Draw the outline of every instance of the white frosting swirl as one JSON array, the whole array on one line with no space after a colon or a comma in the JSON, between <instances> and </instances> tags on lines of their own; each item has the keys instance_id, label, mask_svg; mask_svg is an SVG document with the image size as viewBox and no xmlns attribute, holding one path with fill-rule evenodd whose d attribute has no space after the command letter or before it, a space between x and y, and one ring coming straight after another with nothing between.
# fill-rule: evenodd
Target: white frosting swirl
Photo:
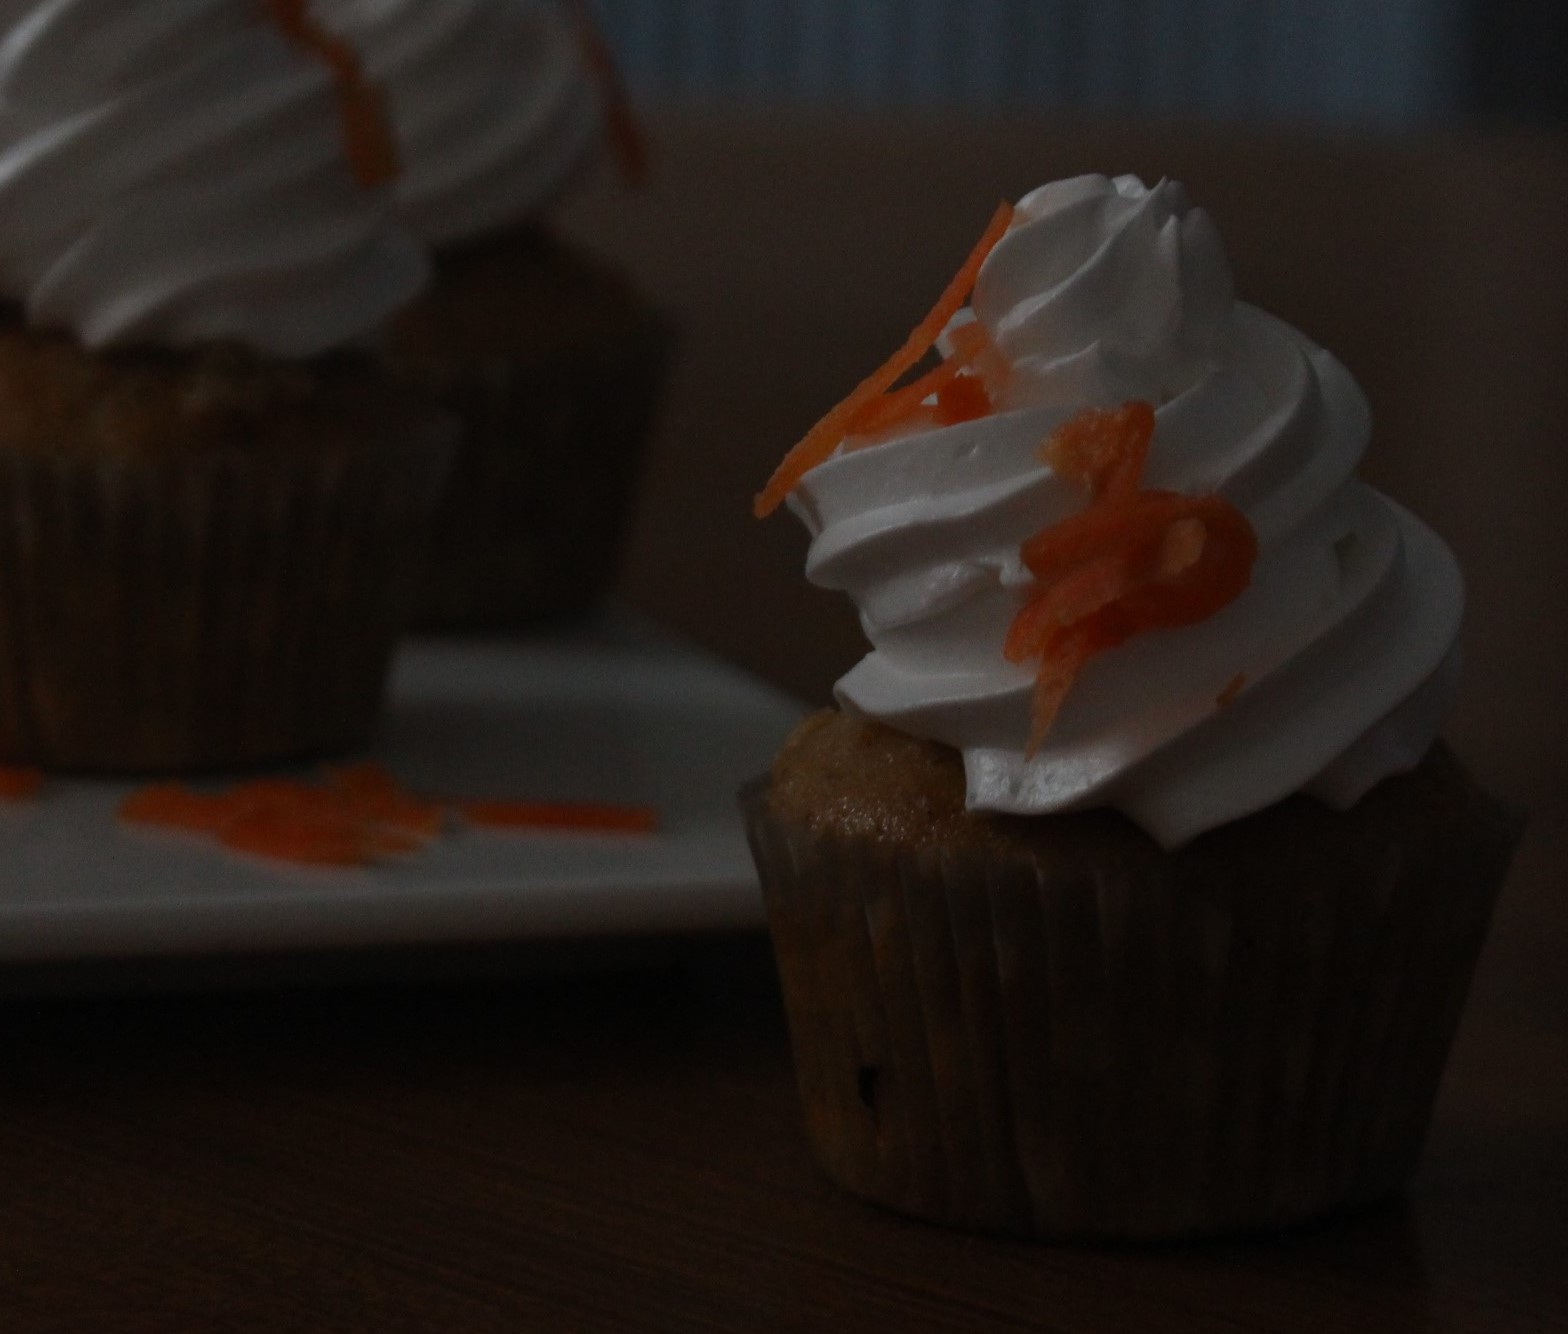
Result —
<instances>
[{"instance_id":1,"label":"white frosting swirl","mask_svg":"<svg viewBox=\"0 0 1568 1334\"><path fill-rule=\"evenodd\" d=\"M971 307L1012 370L994 416L840 452L807 474L790 501L813 535L807 576L853 596L874 650L837 684L845 707L963 751L970 808L1033 814L1106 805L1121 809L1169 847L1303 789L1344 809L1384 776L1413 767L1429 748L1454 693L1463 589L1450 551L1410 514L1351 476L1371 433L1366 400L1340 363L1283 322L1233 299L1228 262L1212 222L1175 183L1089 176L1045 186L1021 200L1013 225L982 267ZM1038 752L1026 759L1035 667L1003 659L1007 629L1034 582L1018 555L1024 539L1084 506L1084 494L1039 461L1038 446L1055 427L1088 406L1108 407L1136 397L1159 405L1145 485L1192 494L1219 492L1248 515L1261 544L1250 587L1205 622L1143 635L1087 663ZM1228 704L1219 701L1238 674L1245 684Z\"/></svg>"},{"instance_id":2,"label":"white frosting swirl","mask_svg":"<svg viewBox=\"0 0 1568 1334\"><path fill-rule=\"evenodd\" d=\"M536 215L601 140L601 102L571 20L557 5L543 0L313 0L316 14L361 51L368 75L386 90L403 160L398 192L405 219L425 240L437 244L463 239Z\"/></svg>"},{"instance_id":3,"label":"white frosting swirl","mask_svg":"<svg viewBox=\"0 0 1568 1334\"><path fill-rule=\"evenodd\" d=\"M24 0L0 0L0 290L21 301L36 324L71 328L90 347L132 343L183 345L231 338L278 357L308 356L357 338L414 295L427 278L428 261L418 241L392 220L389 202L358 185L349 166L338 90L328 65L288 41L258 0Z\"/></svg>"}]
</instances>

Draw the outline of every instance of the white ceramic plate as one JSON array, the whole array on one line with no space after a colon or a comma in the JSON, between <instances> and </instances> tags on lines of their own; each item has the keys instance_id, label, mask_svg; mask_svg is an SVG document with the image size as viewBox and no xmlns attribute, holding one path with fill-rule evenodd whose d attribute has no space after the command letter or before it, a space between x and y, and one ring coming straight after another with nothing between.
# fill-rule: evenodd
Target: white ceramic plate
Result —
<instances>
[{"instance_id":1,"label":"white ceramic plate","mask_svg":"<svg viewBox=\"0 0 1568 1334\"><path fill-rule=\"evenodd\" d=\"M413 790L456 796L594 800L654 805L661 828L648 836L461 831L410 857L362 870L309 870L234 854L194 837L118 825L113 812L131 784L56 780L36 803L0 805L0 965L524 941L572 940L683 933L760 925L761 906L735 803L737 786L761 771L801 710L798 704L745 674L644 623L611 617L576 634L518 641L415 641L398 659L387 718L373 753Z\"/></svg>"}]
</instances>

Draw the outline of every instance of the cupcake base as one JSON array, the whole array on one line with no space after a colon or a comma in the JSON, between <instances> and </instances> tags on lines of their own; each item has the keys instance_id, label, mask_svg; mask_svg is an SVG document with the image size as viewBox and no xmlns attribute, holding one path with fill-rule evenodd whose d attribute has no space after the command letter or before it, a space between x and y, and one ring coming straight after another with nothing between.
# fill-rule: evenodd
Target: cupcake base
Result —
<instances>
[{"instance_id":1,"label":"cupcake base","mask_svg":"<svg viewBox=\"0 0 1568 1334\"><path fill-rule=\"evenodd\" d=\"M432 561L416 595L418 626L432 630L493 632L526 629L586 612L599 602L617 574L633 493L673 342L666 321L643 303L619 274L579 256L538 227L525 227L441 255L432 289L396 321L385 353L389 370L440 399L463 423L462 439L435 520Z\"/></svg>"},{"instance_id":2,"label":"cupcake base","mask_svg":"<svg viewBox=\"0 0 1568 1334\"><path fill-rule=\"evenodd\" d=\"M283 460L241 451L164 463L27 458L0 469L0 754L8 761L83 772L175 772L240 767L347 750L366 743L380 710L391 654L407 619L409 586L418 568L431 489L439 484L445 446L438 450L332 451Z\"/></svg>"},{"instance_id":3,"label":"cupcake base","mask_svg":"<svg viewBox=\"0 0 1568 1334\"><path fill-rule=\"evenodd\" d=\"M1031 1238L1169 1239L1287 1226L1387 1196L1412 1174L1492 905L1518 835L1518 821L1484 797L1441 746L1413 773L1386 781L1346 814L1297 797L1165 852L1125 818L1103 811L1033 820L963 816L956 754L840 719L787 749L773 778L744 799L782 983L809 1134L830 1175L863 1198L933 1222ZM811 803L813 789L858 795Z\"/></svg>"},{"instance_id":4,"label":"cupcake base","mask_svg":"<svg viewBox=\"0 0 1568 1334\"><path fill-rule=\"evenodd\" d=\"M0 322L0 761L76 771L157 773L236 768L346 750L365 743L379 712L394 641L407 625L412 587L426 553L430 515L453 449L449 422L354 359L275 364L232 349L94 355L67 339Z\"/></svg>"}]
</instances>

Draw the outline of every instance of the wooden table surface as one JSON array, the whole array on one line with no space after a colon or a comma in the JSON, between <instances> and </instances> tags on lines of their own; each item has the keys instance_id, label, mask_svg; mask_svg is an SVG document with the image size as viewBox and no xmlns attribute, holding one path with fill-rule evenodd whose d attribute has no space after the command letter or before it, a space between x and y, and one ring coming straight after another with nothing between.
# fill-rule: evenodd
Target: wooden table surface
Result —
<instances>
[{"instance_id":1,"label":"wooden table surface","mask_svg":"<svg viewBox=\"0 0 1568 1334\"><path fill-rule=\"evenodd\" d=\"M625 596L773 680L818 698L858 648L851 614L800 581L801 540L785 520L753 525L744 504L784 445L910 325L998 198L1068 172L1096 168L1182 175L1221 220L1243 290L1337 349L1370 389L1380 425L1369 473L1428 516L1458 549L1470 577L1469 677L1449 735L1491 784L1530 809L1532 822L1481 961L1420 1172L1406 1196L1374 1211L1288 1236L1154 1249L1033 1246L950 1233L879 1212L842 1195L815 1168L802 1133L767 942L749 935L680 942L659 962L530 981L504 948L419 959L343 960L345 969L404 971L441 964L448 979L226 989L224 962L209 963L203 989L169 993L14 997L0 1002L0 1331L343 1330L1543 1331L1568 1329L1568 616L1564 514L1568 512L1568 146L1560 139L1501 135L1416 144L1234 138L1176 128L711 125L692 121L657 125L659 175L641 198L596 185L571 205L565 226L631 265L681 323L685 347L628 551Z\"/></svg>"}]
</instances>

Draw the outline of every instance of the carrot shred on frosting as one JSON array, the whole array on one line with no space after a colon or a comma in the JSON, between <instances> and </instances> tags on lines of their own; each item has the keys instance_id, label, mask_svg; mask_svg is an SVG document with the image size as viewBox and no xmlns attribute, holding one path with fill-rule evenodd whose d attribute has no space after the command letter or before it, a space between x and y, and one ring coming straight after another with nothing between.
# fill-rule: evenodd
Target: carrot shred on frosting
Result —
<instances>
[{"instance_id":1,"label":"carrot shred on frosting","mask_svg":"<svg viewBox=\"0 0 1568 1334\"><path fill-rule=\"evenodd\" d=\"M952 335L953 353L931 370L905 386L889 391L865 404L847 423L847 436L871 435L905 424L925 412L934 424L940 419L944 394L948 395L949 410L953 405L952 392L961 384L975 387L986 405L975 417L990 409L990 399L979 377L965 374L989 348L989 340L982 326L974 322L959 329ZM936 396L936 408L925 408L925 400Z\"/></svg>"},{"instance_id":2,"label":"carrot shred on frosting","mask_svg":"<svg viewBox=\"0 0 1568 1334\"><path fill-rule=\"evenodd\" d=\"M1090 494L1089 507L1027 539L1019 548L1022 561L1038 582L1010 625L1003 653L1012 662L1039 660L1027 753L1036 753L1083 666L1096 655L1148 630L1174 628L1204 620L1236 598L1248 585L1257 553L1257 537L1244 514L1218 495L1191 496L1140 487L1155 426L1154 409L1146 402L1130 402L1115 410L1090 409L1057 428L1042 449L1042 460Z\"/></svg>"},{"instance_id":3,"label":"carrot shred on frosting","mask_svg":"<svg viewBox=\"0 0 1568 1334\"><path fill-rule=\"evenodd\" d=\"M608 143L617 167L625 181L633 187L645 186L648 175L648 152L646 136L632 106L619 65L610 46L584 0L573 0L569 7L569 16L575 28L579 47L587 68L597 85Z\"/></svg>"},{"instance_id":4,"label":"carrot shred on frosting","mask_svg":"<svg viewBox=\"0 0 1568 1334\"><path fill-rule=\"evenodd\" d=\"M933 417L936 425L945 426L978 419L989 414L993 406L991 396L982 379L973 375L960 375L938 389Z\"/></svg>"},{"instance_id":5,"label":"carrot shred on frosting","mask_svg":"<svg viewBox=\"0 0 1568 1334\"><path fill-rule=\"evenodd\" d=\"M256 779L219 791L198 790L177 782L149 785L132 792L118 808L121 820L210 836L232 850L308 865L363 866L418 851L443 834L456 817L473 826L493 829L631 833L651 833L657 826L652 808L605 803L449 800L423 797L408 791L387 768L372 761L349 766L325 768L319 781L284 778Z\"/></svg>"},{"instance_id":6,"label":"carrot shred on frosting","mask_svg":"<svg viewBox=\"0 0 1568 1334\"><path fill-rule=\"evenodd\" d=\"M346 149L351 169L360 185L368 189L388 184L399 175L401 164L395 136L381 89L365 75L362 61L350 43L330 31L309 13L309 0L266 0L275 23L288 39L329 66L336 83Z\"/></svg>"},{"instance_id":7,"label":"carrot shred on frosting","mask_svg":"<svg viewBox=\"0 0 1568 1334\"><path fill-rule=\"evenodd\" d=\"M883 364L828 413L789 451L754 502L754 514L759 518L768 516L780 505L807 472L827 459L848 435L864 430L864 417L892 387L928 353L971 294L983 262L1011 225L1014 206L1004 202L996 211L981 238L930 311L911 333L902 346ZM913 400L917 407L925 395Z\"/></svg>"},{"instance_id":8,"label":"carrot shred on frosting","mask_svg":"<svg viewBox=\"0 0 1568 1334\"><path fill-rule=\"evenodd\" d=\"M32 767L18 766L0 766L0 800L25 800L36 796L42 787L43 777L41 770Z\"/></svg>"}]
</instances>

